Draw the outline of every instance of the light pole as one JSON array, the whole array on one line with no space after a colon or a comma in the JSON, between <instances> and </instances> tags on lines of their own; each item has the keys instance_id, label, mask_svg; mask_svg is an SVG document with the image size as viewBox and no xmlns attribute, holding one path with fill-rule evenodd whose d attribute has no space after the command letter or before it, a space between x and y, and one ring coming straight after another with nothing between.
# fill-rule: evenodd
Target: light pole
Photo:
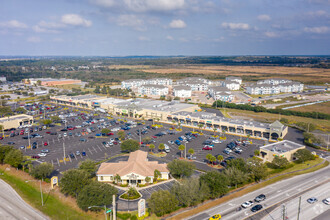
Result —
<instances>
[{"instance_id":1,"label":"light pole","mask_svg":"<svg viewBox=\"0 0 330 220\"><path fill-rule=\"evenodd\" d=\"M102 206L89 206L88 209L95 207L100 207L104 208L104 210L105 220L107 220L106 209L106 205Z\"/></svg>"},{"instance_id":2,"label":"light pole","mask_svg":"<svg viewBox=\"0 0 330 220\"><path fill-rule=\"evenodd\" d=\"M42 207L44 205L43 200L42 187L41 183L42 183L43 180L28 180L24 182L38 181L40 181L40 189L41 197Z\"/></svg>"},{"instance_id":3,"label":"light pole","mask_svg":"<svg viewBox=\"0 0 330 220\"><path fill-rule=\"evenodd\" d=\"M186 158L186 141L185 143L185 160Z\"/></svg>"},{"instance_id":4,"label":"light pole","mask_svg":"<svg viewBox=\"0 0 330 220\"><path fill-rule=\"evenodd\" d=\"M29 136L30 130L28 130L28 141L29 147L31 147L30 140L30 134ZM32 150L32 149L31 148L31 150Z\"/></svg>"}]
</instances>

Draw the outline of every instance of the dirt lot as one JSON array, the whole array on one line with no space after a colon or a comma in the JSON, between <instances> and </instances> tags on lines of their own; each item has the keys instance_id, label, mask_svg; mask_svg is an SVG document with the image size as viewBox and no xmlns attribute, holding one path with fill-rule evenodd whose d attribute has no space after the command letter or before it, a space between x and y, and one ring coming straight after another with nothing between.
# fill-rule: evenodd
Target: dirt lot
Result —
<instances>
[{"instance_id":1,"label":"dirt lot","mask_svg":"<svg viewBox=\"0 0 330 220\"><path fill-rule=\"evenodd\" d=\"M268 66L232 66L210 65L176 65L175 68L169 67L159 67L155 68L151 67L143 69L144 72L152 73L169 74L181 74L186 73L195 74L212 75L216 77L222 77L230 75L256 77L256 79L268 78L276 76L304 82L330 82L330 70L326 69L316 68L292 67ZM317 79L314 77L317 76Z\"/></svg>"},{"instance_id":2,"label":"dirt lot","mask_svg":"<svg viewBox=\"0 0 330 220\"><path fill-rule=\"evenodd\" d=\"M296 108L292 108L291 110L305 112L311 112L315 111L323 113L330 114L330 102L326 102L322 103L306 106Z\"/></svg>"}]
</instances>

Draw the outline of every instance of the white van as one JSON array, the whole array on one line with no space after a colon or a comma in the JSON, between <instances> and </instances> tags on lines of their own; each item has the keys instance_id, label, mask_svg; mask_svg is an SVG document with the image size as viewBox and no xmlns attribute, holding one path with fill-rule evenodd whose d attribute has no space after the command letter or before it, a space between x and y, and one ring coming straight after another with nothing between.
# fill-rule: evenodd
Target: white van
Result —
<instances>
[{"instance_id":1,"label":"white van","mask_svg":"<svg viewBox=\"0 0 330 220\"><path fill-rule=\"evenodd\" d=\"M164 149L166 153L169 153L170 151L170 149L168 145L166 144L164 144L165 148Z\"/></svg>"}]
</instances>

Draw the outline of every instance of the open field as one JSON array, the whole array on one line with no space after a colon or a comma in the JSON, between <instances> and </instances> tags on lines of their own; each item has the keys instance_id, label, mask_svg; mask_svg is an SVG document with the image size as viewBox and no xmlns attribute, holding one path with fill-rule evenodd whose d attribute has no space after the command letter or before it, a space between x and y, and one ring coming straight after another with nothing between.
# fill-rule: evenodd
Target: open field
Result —
<instances>
[{"instance_id":1,"label":"open field","mask_svg":"<svg viewBox=\"0 0 330 220\"><path fill-rule=\"evenodd\" d=\"M279 120L279 118L284 118L288 119L290 123L299 122L309 123L314 124L317 128L317 129L325 131L330 131L330 124L328 120L315 119L311 118L292 116L278 115L269 113L259 112L248 111L235 109L225 109L226 114L227 113L232 117L238 116L239 117L250 118L254 119L258 121L266 122L270 123L276 120ZM223 112L225 110L220 111Z\"/></svg>"},{"instance_id":2,"label":"open field","mask_svg":"<svg viewBox=\"0 0 330 220\"><path fill-rule=\"evenodd\" d=\"M160 67L154 68L152 67L143 69L144 72L152 73L156 73L168 75L177 74L192 74L210 76L217 78L223 78L226 76L231 75L235 76L248 77L252 79L262 79L270 77L281 77L304 82L317 82L321 83L330 82L330 69L315 68L293 67L271 66L233 66L211 65L177 65L174 67Z\"/></svg>"},{"instance_id":3,"label":"open field","mask_svg":"<svg viewBox=\"0 0 330 220\"><path fill-rule=\"evenodd\" d=\"M320 103L312 105L295 108L290 109L294 111L309 112L314 112L312 111L319 112L329 114L330 114L330 101L328 102Z\"/></svg>"},{"instance_id":4,"label":"open field","mask_svg":"<svg viewBox=\"0 0 330 220\"><path fill-rule=\"evenodd\" d=\"M81 85L75 84L68 84L64 85L58 85L54 86L54 87L62 89L73 89L73 88L77 89L81 89L83 87Z\"/></svg>"}]
</instances>

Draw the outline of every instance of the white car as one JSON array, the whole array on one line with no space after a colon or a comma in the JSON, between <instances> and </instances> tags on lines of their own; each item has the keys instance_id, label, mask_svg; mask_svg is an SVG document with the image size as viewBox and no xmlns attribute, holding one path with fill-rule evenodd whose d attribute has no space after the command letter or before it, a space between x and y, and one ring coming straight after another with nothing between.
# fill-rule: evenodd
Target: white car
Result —
<instances>
[{"instance_id":1,"label":"white car","mask_svg":"<svg viewBox=\"0 0 330 220\"><path fill-rule=\"evenodd\" d=\"M78 125L74 127L78 128L82 128L81 127L80 125Z\"/></svg>"},{"instance_id":2,"label":"white car","mask_svg":"<svg viewBox=\"0 0 330 220\"><path fill-rule=\"evenodd\" d=\"M216 139L211 142L215 143L221 143L220 140Z\"/></svg>"},{"instance_id":3,"label":"white car","mask_svg":"<svg viewBox=\"0 0 330 220\"><path fill-rule=\"evenodd\" d=\"M65 133L64 132L63 137L67 137L67 133Z\"/></svg>"},{"instance_id":4,"label":"white car","mask_svg":"<svg viewBox=\"0 0 330 220\"><path fill-rule=\"evenodd\" d=\"M244 208L248 208L252 206L253 205L253 201L247 201L242 204L240 205Z\"/></svg>"},{"instance_id":5,"label":"white car","mask_svg":"<svg viewBox=\"0 0 330 220\"><path fill-rule=\"evenodd\" d=\"M323 203L327 205L330 205L330 198L327 198L323 200Z\"/></svg>"},{"instance_id":6,"label":"white car","mask_svg":"<svg viewBox=\"0 0 330 220\"><path fill-rule=\"evenodd\" d=\"M169 147L167 144L164 144L165 149L164 147L164 149L166 153L169 153L170 152L170 148Z\"/></svg>"},{"instance_id":7,"label":"white car","mask_svg":"<svg viewBox=\"0 0 330 220\"><path fill-rule=\"evenodd\" d=\"M47 156L47 154L45 153L39 153L38 156L43 157Z\"/></svg>"}]
</instances>

